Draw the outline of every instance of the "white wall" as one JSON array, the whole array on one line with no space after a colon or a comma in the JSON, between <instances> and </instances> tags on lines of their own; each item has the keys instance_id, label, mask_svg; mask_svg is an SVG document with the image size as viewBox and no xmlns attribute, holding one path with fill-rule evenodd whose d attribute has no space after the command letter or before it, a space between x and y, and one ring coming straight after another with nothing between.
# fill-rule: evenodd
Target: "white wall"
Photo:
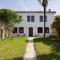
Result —
<instances>
[{"instance_id":1,"label":"white wall","mask_svg":"<svg viewBox=\"0 0 60 60\"><path fill-rule=\"evenodd\" d=\"M31 13L27 12L29 13L25 13L21 12L23 13L19 13L17 14L21 15L23 20L21 22L20 21L18 25L18 23L14 26L17 27L24 27L24 32L26 36L29 36L29 27L33 27L33 36L38 35L37 31L37 27L43 27L44 29L44 22L40 22L40 20L39 16L44 14L42 13L34 13L36 12L32 13L34 12ZM54 20L55 13L47 13L46 16L47 14L47 18L46 27L49 27L49 33L46 33L47 36L51 34L52 34L51 26ZM27 22L27 18L28 14L30 16L34 15L32 16L35 16L35 22ZM44 33L43 33L38 34L42 37ZM44 31L44 30L43 29L43 31ZM18 32L18 34L19 34L19 33Z\"/></svg>"}]
</instances>

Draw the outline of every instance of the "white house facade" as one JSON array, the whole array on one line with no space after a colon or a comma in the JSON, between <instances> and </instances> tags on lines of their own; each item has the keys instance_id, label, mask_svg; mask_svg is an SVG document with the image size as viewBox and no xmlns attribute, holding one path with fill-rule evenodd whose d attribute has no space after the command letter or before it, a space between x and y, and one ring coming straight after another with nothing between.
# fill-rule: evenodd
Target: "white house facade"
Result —
<instances>
[{"instance_id":1,"label":"white house facade","mask_svg":"<svg viewBox=\"0 0 60 60\"><path fill-rule=\"evenodd\" d=\"M12 35L15 36L26 36L29 37L27 36L31 37L35 37L35 36L39 37L43 37L44 35L44 17L43 19L44 15L44 12L42 11L18 11L17 13L19 14L22 19L22 21L18 23L15 24ZM52 34L52 31L51 26L54 21L54 17L56 13L55 11L47 11L46 14L45 29L45 33L47 37L48 36Z\"/></svg>"}]
</instances>

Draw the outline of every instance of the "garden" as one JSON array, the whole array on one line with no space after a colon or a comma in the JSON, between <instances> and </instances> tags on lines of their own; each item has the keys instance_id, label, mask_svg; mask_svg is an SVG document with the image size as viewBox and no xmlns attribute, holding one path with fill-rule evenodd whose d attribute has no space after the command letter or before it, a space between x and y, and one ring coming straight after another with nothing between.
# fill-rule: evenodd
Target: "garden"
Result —
<instances>
[{"instance_id":1,"label":"garden","mask_svg":"<svg viewBox=\"0 0 60 60\"><path fill-rule=\"evenodd\" d=\"M25 53L26 47L26 42L27 38L23 37L17 37L13 38L3 40L0 40L0 60L23 60L23 57Z\"/></svg>"},{"instance_id":2,"label":"garden","mask_svg":"<svg viewBox=\"0 0 60 60\"><path fill-rule=\"evenodd\" d=\"M48 37L47 39L46 37L44 41L44 38L38 38L34 39L35 48L37 57L37 60L60 60L60 40L56 40L58 39L52 37Z\"/></svg>"}]
</instances>

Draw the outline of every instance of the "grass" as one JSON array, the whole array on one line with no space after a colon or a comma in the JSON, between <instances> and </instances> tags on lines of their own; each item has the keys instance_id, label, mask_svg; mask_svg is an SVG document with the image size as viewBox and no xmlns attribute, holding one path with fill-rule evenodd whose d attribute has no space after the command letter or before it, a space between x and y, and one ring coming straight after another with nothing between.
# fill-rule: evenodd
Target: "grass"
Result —
<instances>
[{"instance_id":1,"label":"grass","mask_svg":"<svg viewBox=\"0 0 60 60\"><path fill-rule=\"evenodd\" d=\"M37 57L38 60L60 60L60 40L56 40L52 38L49 37L48 39L47 37L45 41L43 38L38 38L34 39L35 46Z\"/></svg>"},{"instance_id":2,"label":"grass","mask_svg":"<svg viewBox=\"0 0 60 60\"><path fill-rule=\"evenodd\" d=\"M24 38L20 37L21 38L18 37L16 38L3 40L2 42L0 39L0 60L22 60L25 52L26 45L26 41L27 39L23 37Z\"/></svg>"}]
</instances>

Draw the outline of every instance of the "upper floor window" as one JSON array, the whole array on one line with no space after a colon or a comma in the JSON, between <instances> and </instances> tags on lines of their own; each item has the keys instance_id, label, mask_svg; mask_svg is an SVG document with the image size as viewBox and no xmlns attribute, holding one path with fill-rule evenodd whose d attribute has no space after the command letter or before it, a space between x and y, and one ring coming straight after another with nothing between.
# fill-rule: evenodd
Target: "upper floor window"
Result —
<instances>
[{"instance_id":1,"label":"upper floor window","mask_svg":"<svg viewBox=\"0 0 60 60\"><path fill-rule=\"evenodd\" d=\"M30 22L30 16L27 16L27 22Z\"/></svg>"},{"instance_id":2,"label":"upper floor window","mask_svg":"<svg viewBox=\"0 0 60 60\"><path fill-rule=\"evenodd\" d=\"M19 27L19 33L24 33L24 27Z\"/></svg>"},{"instance_id":3,"label":"upper floor window","mask_svg":"<svg viewBox=\"0 0 60 60\"><path fill-rule=\"evenodd\" d=\"M34 16L31 16L31 22L34 22Z\"/></svg>"},{"instance_id":4,"label":"upper floor window","mask_svg":"<svg viewBox=\"0 0 60 60\"><path fill-rule=\"evenodd\" d=\"M38 33L43 33L43 28L42 27L38 27Z\"/></svg>"},{"instance_id":5,"label":"upper floor window","mask_svg":"<svg viewBox=\"0 0 60 60\"><path fill-rule=\"evenodd\" d=\"M45 33L49 33L49 27L45 27Z\"/></svg>"},{"instance_id":6,"label":"upper floor window","mask_svg":"<svg viewBox=\"0 0 60 60\"><path fill-rule=\"evenodd\" d=\"M35 17L33 16L27 16L27 22L34 22Z\"/></svg>"},{"instance_id":7,"label":"upper floor window","mask_svg":"<svg viewBox=\"0 0 60 60\"><path fill-rule=\"evenodd\" d=\"M44 16L40 16L40 22L44 22ZM45 22L47 22L47 15L45 18Z\"/></svg>"},{"instance_id":8,"label":"upper floor window","mask_svg":"<svg viewBox=\"0 0 60 60\"><path fill-rule=\"evenodd\" d=\"M43 16L40 16L40 22L43 22Z\"/></svg>"},{"instance_id":9,"label":"upper floor window","mask_svg":"<svg viewBox=\"0 0 60 60\"><path fill-rule=\"evenodd\" d=\"M14 27L13 29L13 33L17 33L17 27Z\"/></svg>"},{"instance_id":10,"label":"upper floor window","mask_svg":"<svg viewBox=\"0 0 60 60\"><path fill-rule=\"evenodd\" d=\"M47 15L45 18L45 22L47 22Z\"/></svg>"}]
</instances>

